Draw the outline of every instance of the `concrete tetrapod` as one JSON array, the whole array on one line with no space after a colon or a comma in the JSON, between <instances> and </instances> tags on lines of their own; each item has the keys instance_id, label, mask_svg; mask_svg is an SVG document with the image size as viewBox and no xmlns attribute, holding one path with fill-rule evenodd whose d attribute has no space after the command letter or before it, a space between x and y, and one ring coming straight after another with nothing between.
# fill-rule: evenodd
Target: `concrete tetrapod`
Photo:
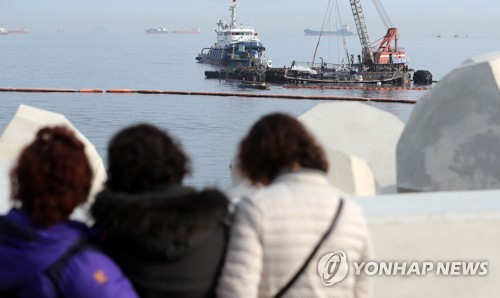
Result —
<instances>
[{"instance_id":1,"label":"concrete tetrapod","mask_svg":"<svg viewBox=\"0 0 500 298\"><path fill-rule=\"evenodd\" d=\"M324 148L328 160L329 166L327 176L330 182L337 188L345 194L356 196L365 196L376 195L376 182L372 171L366 162L360 158L331 148Z\"/></svg>"},{"instance_id":2,"label":"concrete tetrapod","mask_svg":"<svg viewBox=\"0 0 500 298\"><path fill-rule=\"evenodd\" d=\"M496 189L500 188L500 52L470 58L446 75L436 86L419 100L414 109L397 145L397 182L399 191L434 191Z\"/></svg>"},{"instance_id":3,"label":"concrete tetrapod","mask_svg":"<svg viewBox=\"0 0 500 298\"><path fill-rule=\"evenodd\" d=\"M77 130L65 116L55 113L25 105L20 105L15 115L8 125L0 138L0 214L5 213L10 208L8 200L9 196L9 172L21 151L27 144L33 140L36 133L42 126L48 126L65 125L74 131L79 139L85 144L85 150L94 174L93 182L90 194L90 199L93 199L94 195L100 190L106 178L106 172L101 158L94 146L86 137ZM80 213L76 216L83 216ZM77 213L82 211L77 209Z\"/></svg>"},{"instance_id":4,"label":"concrete tetrapod","mask_svg":"<svg viewBox=\"0 0 500 298\"><path fill-rule=\"evenodd\" d=\"M371 169L376 181L377 193L381 194L396 193L396 174L395 147L404 126L403 122L393 115L363 103L351 102L341 102L339 103L327 103L319 104L310 110L299 116L298 119L312 131L325 148L331 148L359 158L365 161Z\"/></svg>"}]
</instances>

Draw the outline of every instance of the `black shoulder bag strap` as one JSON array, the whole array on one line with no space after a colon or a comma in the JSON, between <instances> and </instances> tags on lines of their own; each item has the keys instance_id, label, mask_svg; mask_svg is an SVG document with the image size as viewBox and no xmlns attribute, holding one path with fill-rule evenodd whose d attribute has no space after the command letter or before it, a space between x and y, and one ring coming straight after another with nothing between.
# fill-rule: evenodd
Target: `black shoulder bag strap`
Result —
<instances>
[{"instance_id":1,"label":"black shoulder bag strap","mask_svg":"<svg viewBox=\"0 0 500 298\"><path fill-rule=\"evenodd\" d=\"M315 247L301 267L289 281L286 285L282 287L280 291L273 298L278 298L283 296L293 285L304 271L305 271L309 264L312 259L319 249L322 244L334 229L337 223L341 213L343 207L344 201L341 197L340 201L338 206L334 217L329 228L323 235Z\"/></svg>"}]
</instances>

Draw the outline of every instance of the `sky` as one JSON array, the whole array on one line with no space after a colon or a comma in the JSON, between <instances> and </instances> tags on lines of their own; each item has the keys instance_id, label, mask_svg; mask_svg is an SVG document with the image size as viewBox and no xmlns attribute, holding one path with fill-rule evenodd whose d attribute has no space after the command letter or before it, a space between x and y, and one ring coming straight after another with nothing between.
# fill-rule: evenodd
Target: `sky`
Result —
<instances>
[{"instance_id":1,"label":"sky","mask_svg":"<svg viewBox=\"0 0 500 298\"><path fill-rule=\"evenodd\" d=\"M39 32L55 32L60 29L66 32L89 32L98 27L103 28L110 32L142 32L147 28L163 25L172 30L193 28L199 26L203 32L212 32L216 27L215 23L220 19L229 20L228 6L231 0L9 0L0 0L0 24L9 29L27 26L32 33ZM401 0L380 0L395 26L399 29L400 35L413 36L434 36L439 33L444 37L457 34L480 38L489 37L500 38L500 18L497 14L500 10L500 1L494 0L475 1L471 0L421 0L417 1ZM254 26L257 31L273 34L296 34L303 35L304 28L320 29L328 0L237 0L239 5L238 19L240 23ZM382 36L386 30L375 9L372 1L364 0L362 3L370 36ZM341 13L341 20L355 30L352 14L347 0L338 0Z\"/></svg>"}]
</instances>

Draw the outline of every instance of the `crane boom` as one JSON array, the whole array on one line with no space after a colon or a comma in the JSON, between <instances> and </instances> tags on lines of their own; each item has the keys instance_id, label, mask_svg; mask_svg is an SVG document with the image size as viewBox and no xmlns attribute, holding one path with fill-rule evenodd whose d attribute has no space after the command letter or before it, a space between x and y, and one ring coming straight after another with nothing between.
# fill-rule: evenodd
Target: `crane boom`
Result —
<instances>
[{"instance_id":1,"label":"crane boom","mask_svg":"<svg viewBox=\"0 0 500 298\"><path fill-rule=\"evenodd\" d=\"M371 48L371 45L362 8L360 0L350 0L350 3L354 19L358 34L361 43L363 63L367 63L369 64L374 62L373 55Z\"/></svg>"}]
</instances>

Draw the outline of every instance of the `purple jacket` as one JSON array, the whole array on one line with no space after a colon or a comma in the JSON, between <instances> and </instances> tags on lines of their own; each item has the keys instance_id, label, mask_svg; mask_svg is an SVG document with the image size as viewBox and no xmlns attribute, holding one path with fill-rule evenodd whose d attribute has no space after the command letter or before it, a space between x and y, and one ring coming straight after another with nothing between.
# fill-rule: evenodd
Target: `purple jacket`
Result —
<instances>
[{"instance_id":1,"label":"purple jacket","mask_svg":"<svg viewBox=\"0 0 500 298\"><path fill-rule=\"evenodd\" d=\"M45 229L40 228L33 223L30 217L25 211L18 209L11 209L7 215L0 217L0 292L17 288L18 297L57 297L57 293L44 271L62 256L72 246L81 238L89 238L90 232L86 225L82 223L68 220ZM72 298L109 297L134 298L138 296L128 280L123 274L120 269L111 259L101 252L95 249L84 249L71 257L61 273L58 286L63 296Z\"/></svg>"}]
</instances>

